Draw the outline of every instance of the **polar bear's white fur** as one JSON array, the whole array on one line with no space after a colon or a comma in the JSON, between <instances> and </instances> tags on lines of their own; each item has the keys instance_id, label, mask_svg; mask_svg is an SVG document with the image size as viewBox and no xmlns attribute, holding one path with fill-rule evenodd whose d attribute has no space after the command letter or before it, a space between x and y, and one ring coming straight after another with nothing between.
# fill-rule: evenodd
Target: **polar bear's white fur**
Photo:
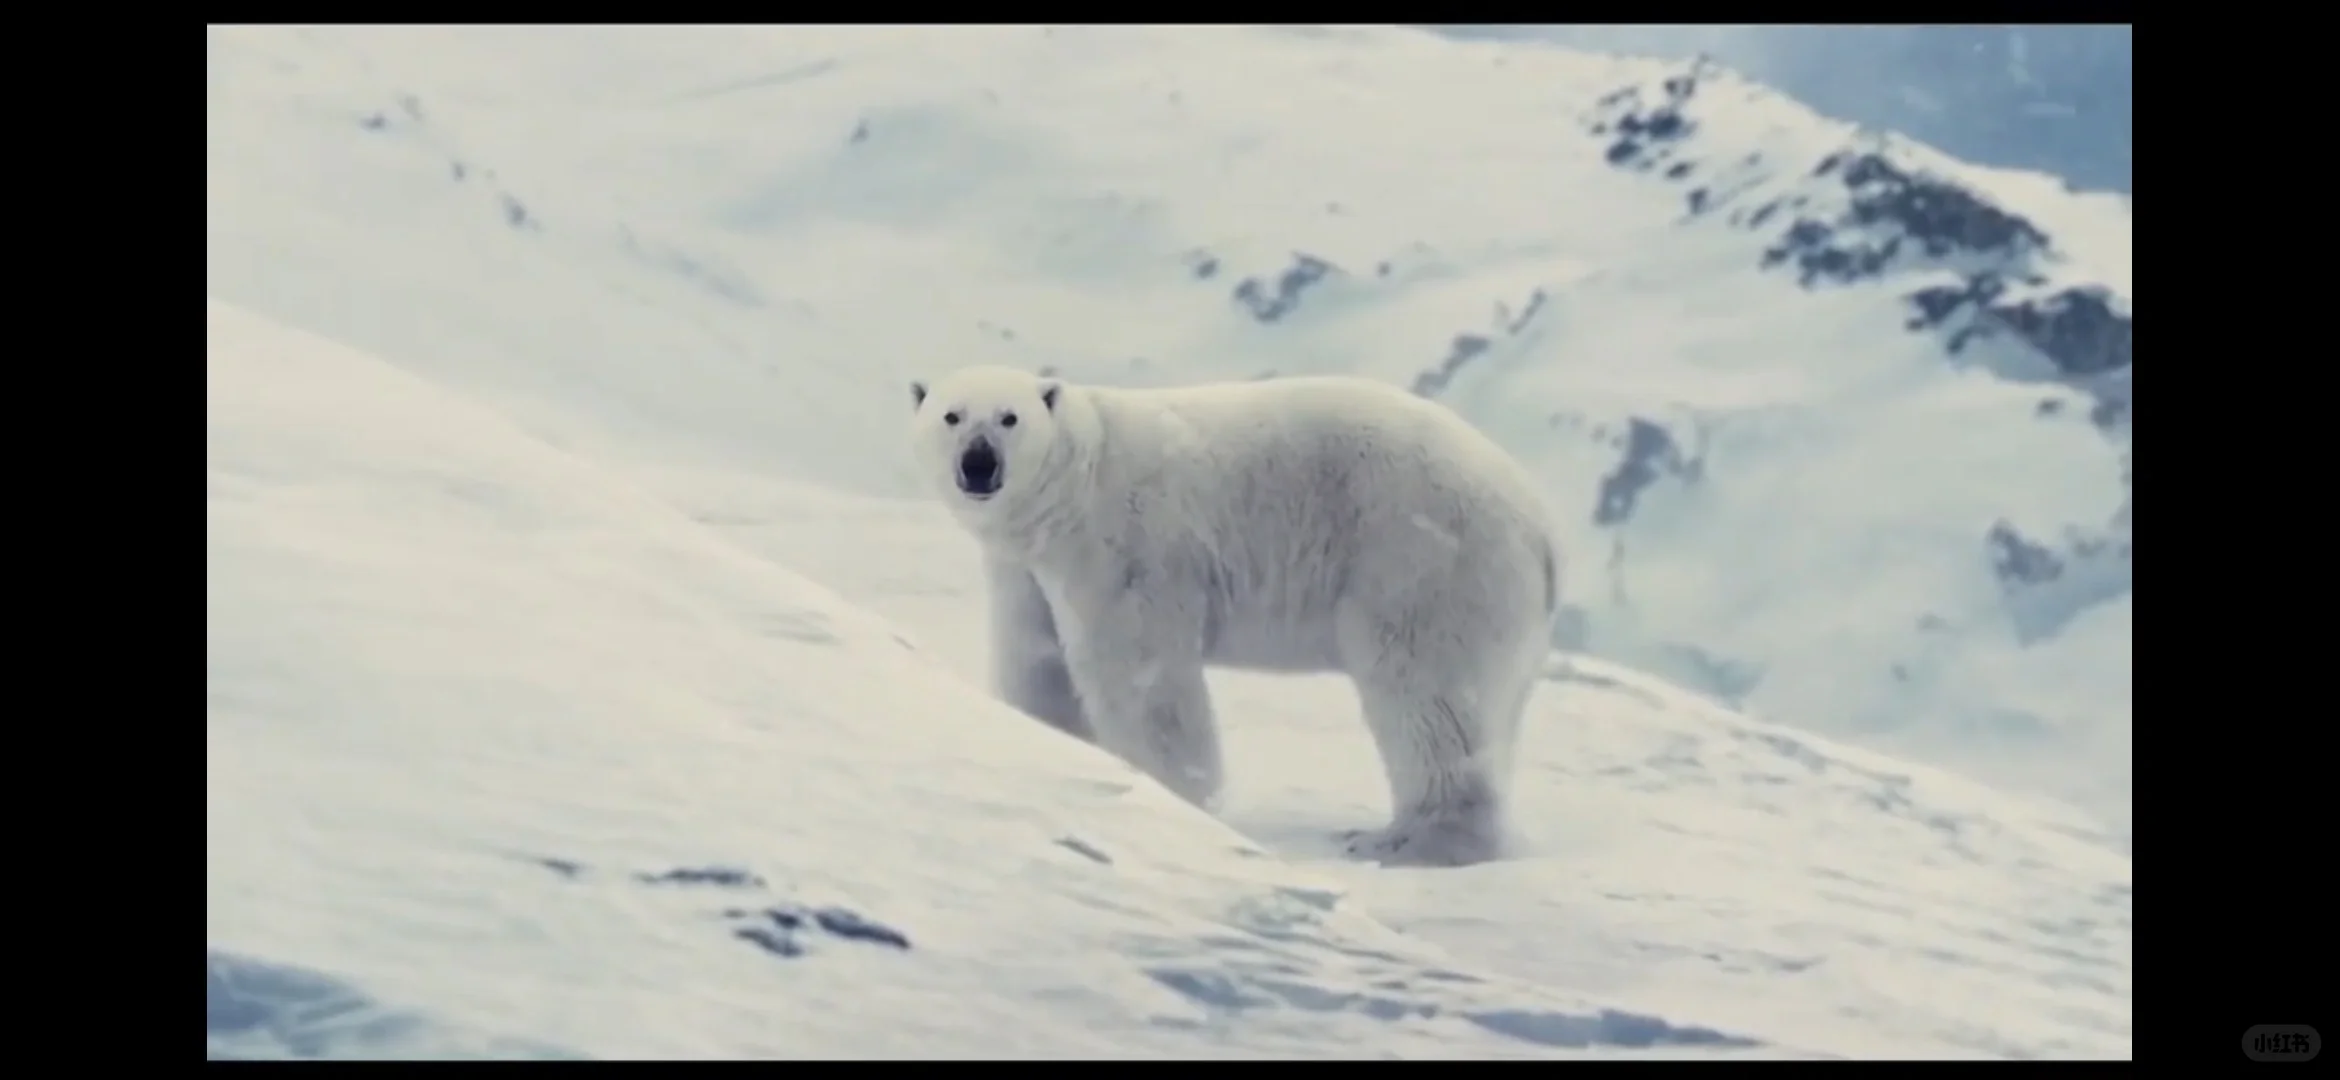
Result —
<instances>
[{"instance_id":1,"label":"polar bear's white fur","mask_svg":"<svg viewBox=\"0 0 2340 1080\"><path fill-rule=\"evenodd\" d=\"M1391 864L1458 865L1496 857L1503 829L1502 798L1520 718L1548 642L1558 598L1557 553L1546 510L1524 468L1446 408L1368 379L1319 377L1141 390L1076 385L1007 368L978 366L914 388L914 451L954 515L987 553L995 688L1008 703L1123 757L1197 805L1214 806L1223 768L1204 668L1343 673L1353 680L1384 765L1395 812L1388 828L1352 836L1350 851Z\"/></svg>"}]
</instances>

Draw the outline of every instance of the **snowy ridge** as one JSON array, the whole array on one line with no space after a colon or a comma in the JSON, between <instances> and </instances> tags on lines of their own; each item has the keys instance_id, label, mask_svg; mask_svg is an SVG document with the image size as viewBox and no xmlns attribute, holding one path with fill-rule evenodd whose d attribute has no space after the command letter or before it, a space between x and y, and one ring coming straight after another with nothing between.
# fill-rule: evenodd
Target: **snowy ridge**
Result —
<instances>
[{"instance_id":1,"label":"snowy ridge","mask_svg":"<svg viewBox=\"0 0 2340 1080\"><path fill-rule=\"evenodd\" d=\"M1721 213L1729 224L1770 236L1763 264L1792 270L1805 286L1899 276L1928 269L1950 271L1958 283L1908 292L1914 328L1942 329L1952 354L1993 332L2013 335L2061 376L2079 379L2127 370L2131 365L2130 240L2126 197L2039 191L2046 178L1969 166L1887 133L1859 132L1840 135L1823 119L1776 126L1805 136L1785 139L1746 118L1767 110L1803 113L1800 107L1703 61L1644 86L1628 86L1600 98L1587 130L1611 140L1604 156L1617 167L1661 175L1686 187L1685 207L1692 217ZM1717 142L1755 148L1735 160L1715 157ZM2037 376L2037 363L1999 371L2005 377ZM2061 241L2025 216L2061 223ZM1836 145L1816 155L1807 144L1832 135ZM1675 152L1679 148L1708 155L1704 161ZM1726 134L1704 135L1709 125Z\"/></svg>"}]
</instances>

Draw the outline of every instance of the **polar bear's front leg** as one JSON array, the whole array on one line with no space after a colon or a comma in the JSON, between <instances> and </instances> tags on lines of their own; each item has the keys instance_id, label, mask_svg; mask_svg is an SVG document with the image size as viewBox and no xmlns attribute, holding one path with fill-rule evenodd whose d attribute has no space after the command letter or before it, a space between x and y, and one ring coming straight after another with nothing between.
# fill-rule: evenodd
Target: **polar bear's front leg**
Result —
<instances>
[{"instance_id":1,"label":"polar bear's front leg","mask_svg":"<svg viewBox=\"0 0 2340 1080\"><path fill-rule=\"evenodd\" d=\"M1154 777L1181 797L1205 809L1215 809L1223 777L1221 747L1195 633L1188 633L1176 611L1166 611L1126 594L1087 612L1069 612L1060 624L1069 679L1092 724L1097 744Z\"/></svg>"},{"instance_id":2,"label":"polar bear's front leg","mask_svg":"<svg viewBox=\"0 0 2340 1080\"><path fill-rule=\"evenodd\" d=\"M1070 681L1055 622L1046 599L1028 571L1018 564L995 558L986 561L991 617L990 644L994 690L1003 701L1058 729L1085 741L1096 740Z\"/></svg>"}]
</instances>

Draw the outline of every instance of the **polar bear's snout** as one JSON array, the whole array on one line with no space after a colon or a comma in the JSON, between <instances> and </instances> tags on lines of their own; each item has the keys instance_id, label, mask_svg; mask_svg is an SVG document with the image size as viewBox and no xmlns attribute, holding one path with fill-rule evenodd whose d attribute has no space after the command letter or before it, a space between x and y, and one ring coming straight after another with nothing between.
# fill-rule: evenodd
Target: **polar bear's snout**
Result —
<instances>
[{"instance_id":1,"label":"polar bear's snout","mask_svg":"<svg viewBox=\"0 0 2340 1080\"><path fill-rule=\"evenodd\" d=\"M999 456L988 440L978 437L970 442L960 453L957 465L957 483L962 492L977 499L986 498L1000 490L1002 470Z\"/></svg>"}]
</instances>

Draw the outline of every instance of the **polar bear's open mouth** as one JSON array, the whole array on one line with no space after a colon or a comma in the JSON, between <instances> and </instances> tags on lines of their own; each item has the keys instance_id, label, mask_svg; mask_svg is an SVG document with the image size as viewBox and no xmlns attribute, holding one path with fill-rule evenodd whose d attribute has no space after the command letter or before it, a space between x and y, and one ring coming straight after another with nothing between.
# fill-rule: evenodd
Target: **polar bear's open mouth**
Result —
<instances>
[{"instance_id":1,"label":"polar bear's open mouth","mask_svg":"<svg viewBox=\"0 0 2340 1080\"><path fill-rule=\"evenodd\" d=\"M977 500L987 499L1000 489L1002 476L1001 464L997 454L987 442L979 439L963 450L958 462L957 480L960 491Z\"/></svg>"}]
</instances>

